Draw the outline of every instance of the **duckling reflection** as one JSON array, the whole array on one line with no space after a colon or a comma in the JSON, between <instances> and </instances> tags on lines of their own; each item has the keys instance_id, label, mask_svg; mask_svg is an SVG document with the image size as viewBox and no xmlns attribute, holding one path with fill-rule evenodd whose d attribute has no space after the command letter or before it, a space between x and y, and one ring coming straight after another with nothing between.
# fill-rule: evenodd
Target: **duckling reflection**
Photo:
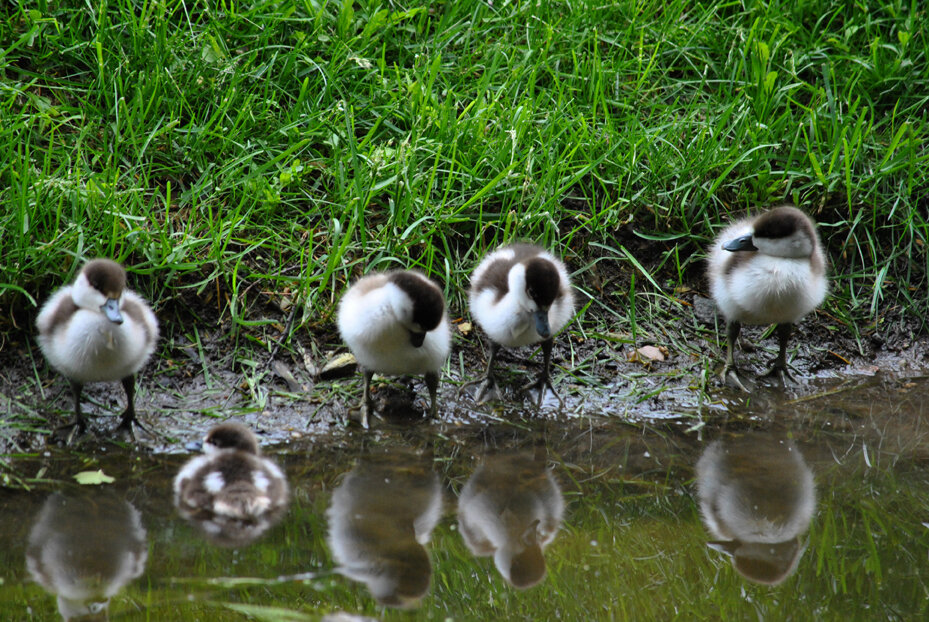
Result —
<instances>
[{"instance_id":1,"label":"duckling reflection","mask_svg":"<svg viewBox=\"0 0 929 622\"><path fill-rule=\"evenodd\" d=\"M210 428L202 444L204 455L194 457L183 466L174 480L174 502L180 514L198 527L215 544L232 547L243 546L255 540L283 516L289 502L289 488L284 474L274 462L262 456L256 436L248 427L234 422L227 422Z\"/></svg>"},{"instance_id":2,"label":"duckling reflection","mask_svg":"<svg viewBox=\"0 0 929 622\"><path fill-rule=\"evenodd\" d=\"M816 500L813 474L793 442L761 434L753 434L737 440L714 441L708 446L696 465L697 492L704 524L717 541L708 543L710 547L730 556L735 569L748 580L766 585L778 585L794 572L806 547L801 537L807 531L815 509Z\"/></svg>"},{"instance_id":3,"label":"duckling reflection","mask_svg":"<svg viewBox=\"0 0 929 622\"><path fill-rule=\"evenodd\" d=\"M333 492L331 504L327 511L329 531L328 542L340 574L365 584L375 599L382 605L405 608L414 607L428 591L431 579L432 567L426 546L441 515L442 499L440 483L430 464L418 458L404 465L386 457L367 457L344 476L340 484Z\"/></svg>"},{"instance_id":4,"label":"duckling reflection","mask_svg":"<svg viewBox=\"0 0 929 622\"><path fill-rule=\"evenodd\" d=\"M517 588L524 589L540 583L547 573L543 550L554 538L562 522L564 505L561 491L550 469L546 469L544 452L537 452L535 456L525 453L491 456L477 469L462 489L458 504L459 528L466 544L475 556L493 556L496 567L505 580Z\"/></svg>"},{"instance_id":5,"label":"duckling reflection","mask_svg":"<svg viewBox=\"0 0 929 622\"><path fill-rule=\"evenodd\" d=\"M57 596L58 608L63 620L108 620L109 600L144 571L148 550L146 535L139 513L131 504L109 493L94 490L94 493L68 494L54 493L44 503L29 534L26 556L26 568L34 580L50 593Z\"/></svg>"}]
</instances>

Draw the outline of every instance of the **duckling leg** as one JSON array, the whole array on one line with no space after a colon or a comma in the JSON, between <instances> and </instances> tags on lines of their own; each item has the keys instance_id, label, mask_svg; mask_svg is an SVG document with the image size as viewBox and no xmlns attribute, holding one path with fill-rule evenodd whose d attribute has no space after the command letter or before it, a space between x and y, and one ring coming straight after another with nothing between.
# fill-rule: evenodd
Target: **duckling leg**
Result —
<instances>
[{"instance_id":1,"label":"duckling leg","mask_svg":"<svg viewBox=\"0 0 929 622\"><path fill-rule=\"evenodd\" d=\"M122 379L121 382L125 392L127 401L127 405L125 410L122 414L120 423L114 431L116 438L132 440L135 440L134 426L137 426L153 436L155 434L140 423L136 417L134 408L135 378L134 374Z\"/></svg>"},{"instance_id":2,"label":"duckling leg","mask_svg":"<svg viewBox=\"0 0 929 622\"><path fill-rule=\"evenodd\" d=\"M430 408L428 417L433 419L437 417L437 393L439 381L439 377L438 373L429 372L425 374L424 378L430 395Z\"/></svg>"},{"instance_id":3,"label":"duckling leg","mask_svg":"<svg viewBox=\"0 0 929 622\"><path fill-rule=\"evenodd\" d=\"M370 387L373 376L373 371L363 370L364 385L363 392L363 401L360 407L361 413L361 424L364 429L369 429L369 413L374 412L374 406L373 399L371 395Z\"/></svg>"},{"instance_id":4,"label":"duckling leg","mask_svg":"<svg viewBox=\"0 0 929 622\"><path fill-rule=\"evenodd\" d=\"M727 324L727 350L725 363L720 375L721 380L725 384L730 384L743 391L750 392L742 382L737 372L734 361L734 351L741 329L741 323L736 321L729 321Z\"/></svg>"},{"instance_id":5,"label":"duckling leg","mask_svg":"<svg viewBox=\"0 0 929 622\"><path fill-rule=\"evenodd\" d=\"M74 420L55 429L52 435L56 442L62 442L66 445L70 445L76 436L83 435L86 431L86 421L83 416L80 403L83 385L73 380L70 382L74 406Z\"/></svg>"},{"instance_id":6,"label":"duckling leg","mask_svg":"<svg viewBox=\"0 0 929 622\"><path fill-rule=\"evenodd\" d=\"M465 388L475 384L479 384L478 390L475 394L475 402L480 405L491 399L496 400L500 399L499 393L496 387L496 382L494 374L494 363L501 346L495 342L491 341L490 350L490 354L486 371L484 375L472 381L465 383L459 387L458 392L459 396Z\"/></svg>"},{"instance_id":7,"label":"duckling leg","mask_svg":"<svg viewBox=\"0 0 929 622\"><path fill-rule=\"evenodd\" d=\"M779 352L774 361L772 369L768 372L767 376L778 376L785 385L788 380L792 382L796 382L790 374L787 367L786 354L789 338L792 331L792 324L788 323L776 325L776 333L778 338Z\"/></svg>"},{"instance_id":8,"label":"duckling leg","mask_svg":"<svg viewBox=\"0 0 929 622\"><path fill-rule=\"evenodd\" d=\"M534 389L539 391L537 406L541 407L544 400L546 387L553 393L558 400L561 408L563 408L564 404L563 400L551 383L550 376L551 357L553 346L553 339L550 338L542 342L543 360L543 368L537 379L520 390L524 392Z\"/></svg>"}]
</instances>

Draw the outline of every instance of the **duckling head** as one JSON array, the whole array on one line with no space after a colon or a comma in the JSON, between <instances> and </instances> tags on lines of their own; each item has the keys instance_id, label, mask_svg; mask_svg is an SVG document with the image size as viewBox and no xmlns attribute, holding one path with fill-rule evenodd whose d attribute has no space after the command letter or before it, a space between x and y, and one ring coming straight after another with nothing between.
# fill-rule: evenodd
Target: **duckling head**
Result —
<instances>
[{"instance_id":1,"label":"duckling head","mask_svg":"<svg viewBox=\"0 0 929 622\"><path fill-rule=\"evenodd\" d=\"M203 442L203 448L205 452L210 453L230 449L258 455L260 451L256 436L249 428L239 423L227 422L216 426L209 430Z\"/></svg>"},{"instance_id":2,"label":"duckling head","mask_svg":"<svg viewBox=\"0 0 929 622\"><path fill-rule=\"evenodd\" d=\"M732 566L745 578L755 583L774 586L780 584L795 572L806 547L798 536L784 542L774 543L764 543L760 542L750 543L738 541L727 542L723 541L709 542L708 547L731 557Z\"/></svg>"},{"instance_id":3,"label":"duckling head","mask_svg":"<svg viewBox=\"0 0 929 622\"><path fill-rule=\"evenodd\" d=\"M752 224L752 232L729 241L723 244L723 249L734 252L741 251L757 251L768 256L799 259L808 258L813 254L816 243L816 234L811 219L798 209L790 206L781 206L759 216Z\"/></svg>"},{"instance_id":4,"label":"duckling head","mask_svg":"<svg viewBox=\"0 0 929 622\"><path fill-rule=\"evenodd\" d=\"M549 261L541 257L533 257L522 263L516 264L511 270L509 276L510 291L516 292L520 303L521 307L531 314L535 322L536 331L544 340L552 335L548 317L548 312L560 292L560 276L555 266Z\"/></svg>"},{"instance_id":5,"label":"duckling head","mask_svg":"<svg viewBox=\"0 0 929 622\"><path fill-rule=\"evenodd\" d=\"M400 324L409 331L411 345L417 348L422 345L428 332L438 327L444 316L445 310L444 298L440 289L425 277L414 272L406 271L399 271L390 274L390 282L395 288L391 297L391 305Z\"/></svg>"},{"instance_id":6,"label":"duckling head","mask_svg":"<svg viewBox=\"0 0 929 622\"><path fill-rule=\"evenodd\" d=\"M120 307L127 279L125 270L117 263L108 259L94 259L84 265L73 286L71 295L74 302L78 307L91 310L100 310L112 323L123 324L123 319Z\"/></svg>"},{"instance_id":7,"label":"duckling head","mask_svg":"<svg viewBox=\"0 0 929 622\"><path fill-rule=\"evenodd\" d=\"M427 593L431 584L432 567L427 551L423 546L412 541L393 548L386 559L381 560L378 570L372 577L368 586L372 594L382 605L405 609L414 608Z\"/></svg>"},{"instance_id":8,"label":"duckling head","mask_svg":"<svg viewBox=\"0 0 929 622\"><path fill-rule=\"evenodd\" d=\"M539 536L539 529L540 521L536 518L528 527L517 532L513 532L516 523L519 519L507 508L501 517L507 524L507 531L511 532L512 539L494 553L494 562L501 575L512 585L518 589L526 589L540 583L546 574L546 564L543 552L543 545Z\"/></svg>"}]
</instances>

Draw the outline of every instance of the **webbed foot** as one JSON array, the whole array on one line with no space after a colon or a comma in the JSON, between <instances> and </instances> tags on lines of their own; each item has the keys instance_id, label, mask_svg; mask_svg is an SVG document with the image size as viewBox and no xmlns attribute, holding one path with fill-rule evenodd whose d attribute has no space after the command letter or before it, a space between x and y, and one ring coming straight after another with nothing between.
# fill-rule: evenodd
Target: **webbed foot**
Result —
<instances>
[{"instance_id":1,"label":"webbed foot","mask_svg":"<svg viewBox=\"0 0 929 622\"><path fill-rule=\"evenodd\" d=\"M720 378L724 385L735 388L747 393L751 393L751 391L743 382L737 370L734 366L726 364L720 374Z\"/></svg>"},{"instance_id":2,"label":"webbed foot","mask_svg":"<svg viewBox=\"0 0 929 622\"><path fill-rule=\"evenodd\" d=\"M461 385L458 390L458 396L460 397L465 388L474 385L479 385L477 390L473 396L476 404L480 405L490 401L499 401L501 398L495 379L492 375L485 375L485 376Z\"/></svg>"},{"instance_id":3,"label":"webbed foot","mask_svg":"<svg viewBox=\"0 0 929 622\"><path fill-rule=\"evenodd\" d=\"M541 408L547 389L555 396L559 403L560 408L564 408L564 402L562 398L552 385L550 378L547 374L541 374L537 379L521 388L520 391L524 393L534 390L538 391L537 407Z\"/></svg>"},{"instance_id":4,"label":"webbed foot","mask_svg":"<svg viewBox=\"0 0 929 622\"><path fill-rule=\"evenodd\" d=\"M82 420L78 420L59 426L52 431L50 438L55 444L60 444L66 446L71 446L75 439L81 437L87 432L86 423Z\"/></svg>"}]
</instances>

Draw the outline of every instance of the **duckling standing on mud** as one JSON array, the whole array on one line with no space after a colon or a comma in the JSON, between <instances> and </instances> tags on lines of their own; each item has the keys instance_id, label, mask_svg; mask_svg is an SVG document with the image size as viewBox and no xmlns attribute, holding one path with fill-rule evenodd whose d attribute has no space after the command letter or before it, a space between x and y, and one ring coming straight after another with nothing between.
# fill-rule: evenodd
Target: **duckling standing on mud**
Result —
<instances>
[{"instance_id":1,"label":"duckling standing on mud","mask_svg":"<svg viewBox=\"0 0 929 622\"><path fill-rule=\"evenodd\" d=\"M727 323L727 349L726 362L721 375L724 381L731 379L740 389L747 390L739 378L734 366L734 349L743 323L755 325L777 324L779 351L769 375L778 374L783 380L790 378L787 368L786 351L789 337L793 326L822 303L828 290L825 257L813 221L799 209L785 205L766 212L759 216L738 221L721 232L710 251L707 272L713 297Z\"/></svg>"},{"instance_id":2,"label":"duckling standing on mud","mask_svg":"<svg viewBox=\"0 0 929 622\"><path fill-rule=\"evenodd\" d=\"M406 269L368 275L355 282L344 296L339 306L337 322L340 334L356 358L364 376L364 394L361 406L361 424L367 429L369 415L374 408L369 386L374 373L397 375L423 374L430 394L429 416L433 418L437 415L437 393L440 371L450 353L451 337L442 289L419 272Z\"/></svg>"},{"instance_id":3,"label":"duckling standing on mud","mask_svg":"<svg viewBox=\"0 0 929 622\"><path fill-rule=\"evenodd\" d=\"M133 437L133 424L138 424L134 407L135 375L147 362L154 350L158 335L158 322L147 302L133 291L126 289L126 273L122 266L108 259L94 259L85 264L74 283L57 290L43 306L37 318L38 343L49 364L70 381L74 399L75 421L66 427L72 428L67 440L73 439L74 433L82 434L87 428L81 409L81 395L84 383L121 380L128 400L116 433Z\"/></svg>"},{"instance_id":4,"label":"duckling standing on mud","mask_svg":"<svg viewBox=\"0 0 929 622\"><path fill-rule=\"evenodd\" d=\"M516 347L541 343L544 358L542 371L535 381L523 387L523 391L534 389L539 390L538 403L541 407L546 388L550 389L563 405L562 400L551 384L550 371L553 335L563 328L573 316L574 310L573 292L565 264L539 246L527 244L513 244L496 250L482 260L471 277L470 306L472 316L491 340L487 369L484 376L463 386L480 383L476 396L478 403L497 398L494 363L501 346Z\"/></svg>"}]
</instances>

